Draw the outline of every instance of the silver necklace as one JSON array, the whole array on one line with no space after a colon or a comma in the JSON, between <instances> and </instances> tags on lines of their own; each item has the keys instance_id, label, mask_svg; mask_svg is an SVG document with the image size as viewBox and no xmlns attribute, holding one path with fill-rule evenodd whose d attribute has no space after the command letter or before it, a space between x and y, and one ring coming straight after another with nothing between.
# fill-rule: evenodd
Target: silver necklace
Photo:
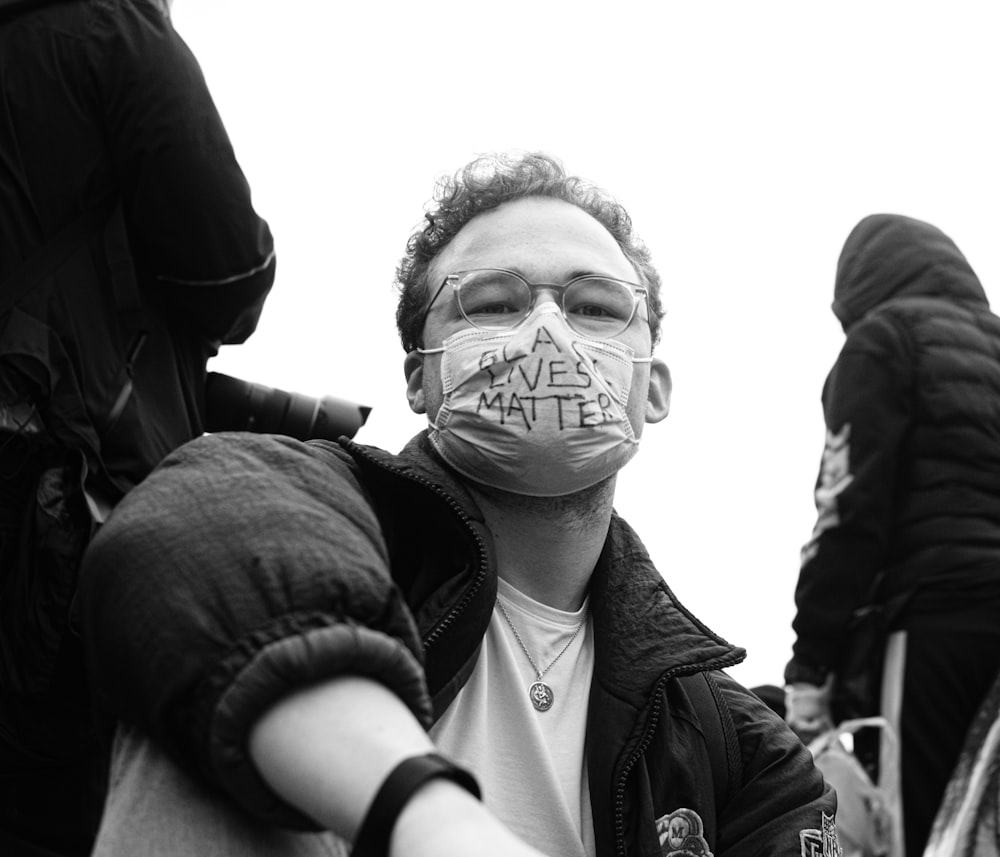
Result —
<instances>
[{"instance_id":1,"label":"silver necklace","mask_svg":"<svg viewBox=\"0 0 1000 857\"><path fill-rule=\"evenodd\" d=\"M543 676L549 671L568 649L580 632L586 622L587 616L585 610L583 618L566 644L549 664L543 669L539 670L538 666L523 641L507 610L498 597L496 602L512 631L515 638L536 674L536 681L529 686L528 691L529 698L535 709L541 712L549 710L552 706L554 701L554 693L550 685L542 681Z\"/></svg>"}]
</instances>

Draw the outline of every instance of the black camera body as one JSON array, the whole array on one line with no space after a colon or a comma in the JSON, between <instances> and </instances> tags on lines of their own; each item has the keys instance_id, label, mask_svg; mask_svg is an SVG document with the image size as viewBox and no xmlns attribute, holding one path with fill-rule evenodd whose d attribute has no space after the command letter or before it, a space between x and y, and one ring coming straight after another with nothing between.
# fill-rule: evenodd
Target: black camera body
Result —
<instances>
[{"instance_id":1,"label":"black camera body","mask_svg":"<svg viewBox=\"0 0 1000 857\"><path fill-rule=\"evenodd\" d=\"M351 438L366 421L372 408L331 396L315 398L254 383L216 372L208 372L206 384L206 432L245 431L286 435L300 440L323 439L335 441L342 436Z\"/></svg>"}]
</instances>

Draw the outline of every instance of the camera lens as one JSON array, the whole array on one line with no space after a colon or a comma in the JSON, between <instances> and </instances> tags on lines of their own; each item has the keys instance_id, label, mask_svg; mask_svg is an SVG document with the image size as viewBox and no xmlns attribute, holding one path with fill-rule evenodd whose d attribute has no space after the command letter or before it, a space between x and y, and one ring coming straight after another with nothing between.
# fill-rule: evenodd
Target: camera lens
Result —
<instances>
[{"instance_id":1,"label":"camera lens","mask_svg":"<svg viewBox=\"0 0 1000 857\"><path fill-rule=\"evenodd\" d=\"M342 436L352 437L366 421L371 408L331 396L319 399L246 381L219 373L209 372L206 385L206 430L210 432L225 431L246 431L287 435L301 440L316 439L336 440Z\"/></svg>"}]
</instances>

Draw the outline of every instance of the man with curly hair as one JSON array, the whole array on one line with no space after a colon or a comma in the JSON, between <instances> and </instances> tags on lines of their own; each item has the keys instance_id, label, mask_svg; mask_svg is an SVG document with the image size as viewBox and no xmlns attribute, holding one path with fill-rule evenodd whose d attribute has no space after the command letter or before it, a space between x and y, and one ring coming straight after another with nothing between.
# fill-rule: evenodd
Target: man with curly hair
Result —
<instances>
[{"instance_id":1,"label":"man with curly hair","mask_svg":"<svg viewBox=\"0 0 1000 857\"><path fill-rule=\"evenodd\" d=\"M659 277L621 204L543 154L482 157L439 185L435 204L399 266L399 326L410 407L429 424L398 456L344 439L338 444L253 435L208 436L183 447L127 499L93 544L85 570L81 608L90 664L106 710L119 720L109 801L95 854L322 854L419 855L837 854L833 797L798 740L766 706L721 671L744 657L685 610L659 575L635 533L613 511L616 475L636 452L644 425L667 417L671 385L667 366L653 354L660 322Z\"/></svg>"}]
</instances>

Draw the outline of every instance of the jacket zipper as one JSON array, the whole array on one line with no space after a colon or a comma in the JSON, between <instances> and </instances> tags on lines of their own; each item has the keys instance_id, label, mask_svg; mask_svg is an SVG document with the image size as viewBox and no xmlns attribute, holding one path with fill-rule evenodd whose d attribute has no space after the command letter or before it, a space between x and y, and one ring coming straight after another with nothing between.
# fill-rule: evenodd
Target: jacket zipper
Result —
<instances>
[{"instance_id":1,"label":"jacket zipper","mask_svg":"<svg viewBox=\"0 0 1000 857\"><path fill-rule=\"evenodd\" d=\"M641 740L625 764L619 777L615 792L614 821L616 852L620 857L626 857L624 822L624 797L628 775L645 751L652 739L659 721L663 690L667 681L682 675L691 675L732 666L740 662L740 658L734 655L695 667L676 667L664 673L657 682L654 689L649 718Z\"/></svg>"},{"instance_id":2,"label":"jacket zipper","mask_svg":"<svg viewBox=\"0 0 1000 857\"><path fill-rule=\"evenodd\" d=\"M487 568L487 558L486 547L479 535L471 525L471 518L452 496L434 482L390 464L378 460L351 440L342 445L381 469L424 486L443 499L456 514L476 543L479 555L479 567L475 579L458 603L443 619L438 622L424 640L425 650L429 649L461 613L485 580ZM731 656L695 668L678 667L664 673L655 685L650 716L642 738L623 768L615 791L614 824L616 843L616 851L620 857L625 857L624 816L624 794L628 775L651 741L659 719L663 686L676 676L724 668L740 662L739 656Z\"/></svg>"},{"instance_id":3,"label":"jacket zipper","mask_svg":"<svg viewBox=\"0 0 1000 857\"><path fill-rule=\"evenodd\" d=\"M482 539L471 524L471 519L462 507L453 497L437 484L426 478L377 459L355 442L341 443L352 452L378 467L401 478L407 479L429 489L444 500L455 513L476 544L479 561L478 569L475 578L457 604L432 628L423 641L425 651L429 649L444 633L462 612L478 591L486 578L488 563L486 547Z\"/></svg>"}]
</instances>

